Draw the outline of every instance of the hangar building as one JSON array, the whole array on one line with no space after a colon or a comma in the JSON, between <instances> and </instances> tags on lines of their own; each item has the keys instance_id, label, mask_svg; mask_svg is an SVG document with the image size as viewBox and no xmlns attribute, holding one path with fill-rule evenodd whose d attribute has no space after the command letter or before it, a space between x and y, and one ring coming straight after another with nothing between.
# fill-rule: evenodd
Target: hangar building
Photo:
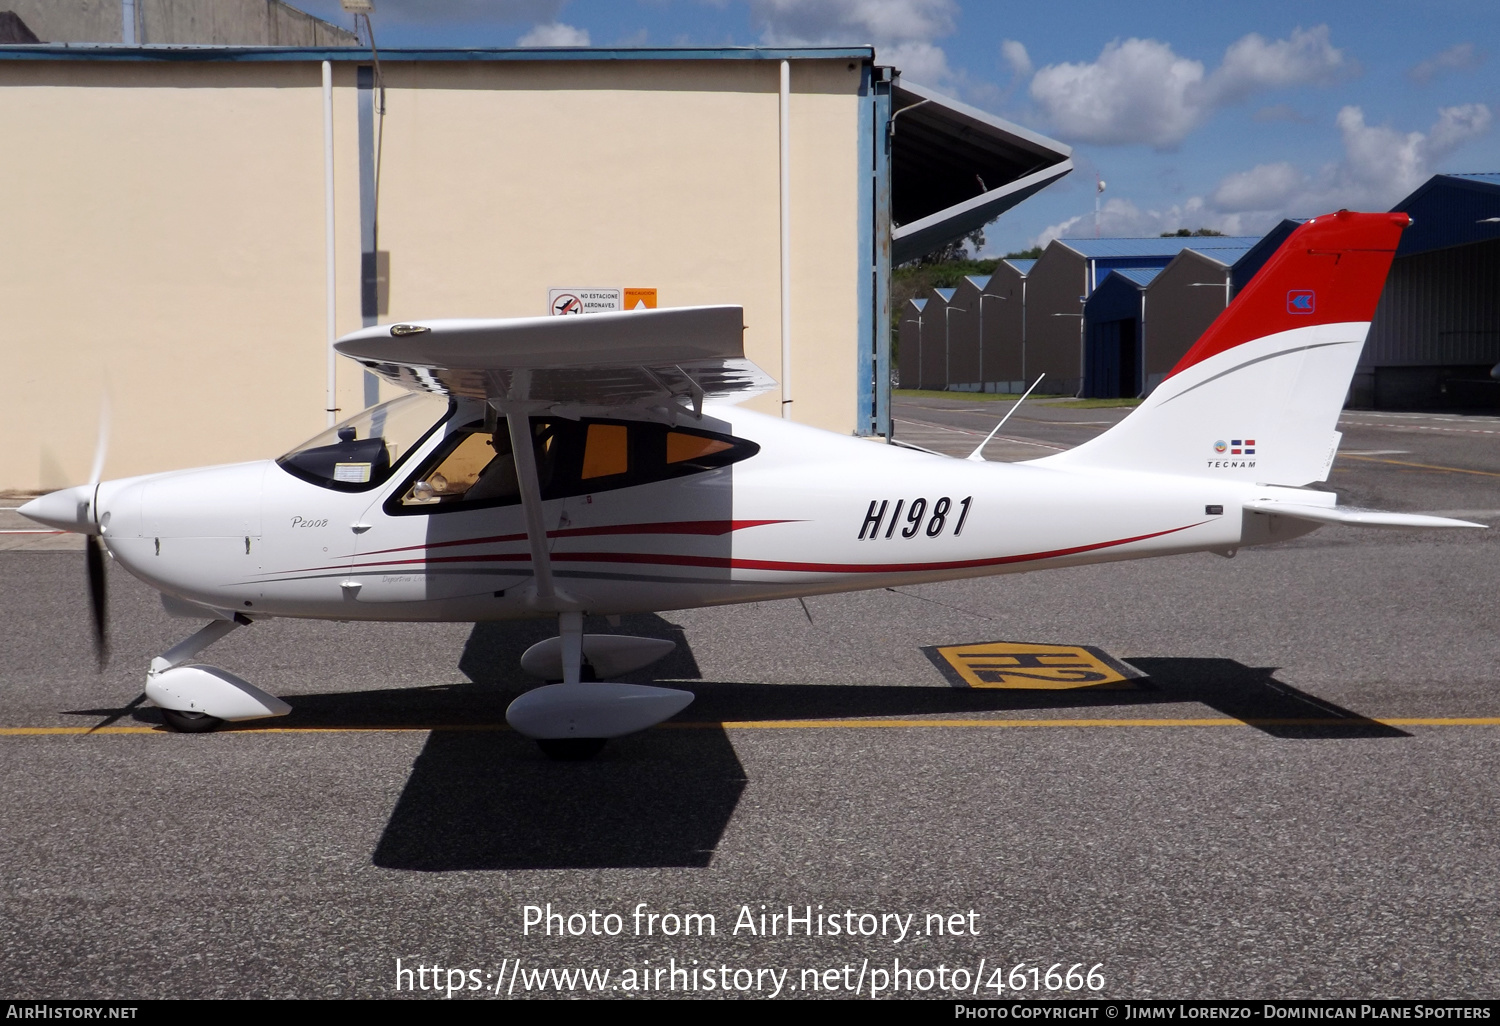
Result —
<instances>
[{"instance_id":1,"label":"hangar building","mask_svg":"<svg viewBox=\"0 0 1500 1026\"><path fill-rule=\"evenodd\" d=\"M1381 409L1500 406L1500 383L1490 373L1500 362L1500 174L1445 174L1434 176L1392 209L1408 213L1414 222L1404 233L1354 379L1350 405Z\"/></svg>"},{"instance_id":2,"label":"hangar building","mask_svg":"<svg viewBox=\"0 0 1500 1026\"><path fill-rule=\"evenodd\" d=\"M11 243L0 256L0 293L20 377L0 417L0 489L28 490L86 479L105 382L113 405L109 476L273 456L382 394L352 361L329 359L329 339L372 323L446 316L547 315L553 290L587 289L667 306L731 303L745 307L747 355L783 385L752 407L843 433L883 435L889 427L889 263L958 239L1072 169L1067 148L903 80L868 48L381 50L378 76L369 50L351 46L184 46L150 43L152 0L138 0L147 24L146 45L0 45L0 186Z\"/></svg>"},{"instance_id":3,"label":"hangar building","mask_svg":"<svg viewBox=\"0 0 1500 1026\"><path fill-rule=\"evenodd\" d=\"M1221 237L1172 237L1148 239L1053 240L1027 276L1026 364L1031 378L1045 371L1048 391L1077 394L1082 388L1085 353L1084 304L1111 270L1163 269L1186 247L1208 255L1221 250L1243 251L1255 243L1257 238Z\"/></svg>"},{"instance_id":4,"label":"hangar building","mask_svg":"<svg viewBox=\"0 0 1500 1026\"><path fill-rule=\"evenodd\" d=\"M1139 301L1134 315L1097 304L1095 320L1110 326L1098 328L1094 345L1100 356L1121 364L1121 338L1130 350L1123 361L1128 381L1141 381L1128 395L1138 395L1152 373L1158 381L1176 360L1168 357L1179 337L1212 303L1194 294L1214 291L1196 287L1186 279L1206 276L1219 285L1216 301L1222 311L1228 268L1249 257L1257 269L1279 244L1284 232L1267 247L1256 237L1169 237L1130 239L1053 240L1037 260L1003 260L988 279L973 277L952 289L932 289L900 312L902 387L1016 392L1046 373L1045 392L1077 395L1084 388L1089 345L1087 302L1113 271L1159 272L1189 250L1197 256L1168 278L1189 297L1190 310L1150 356L1137 351L1144 337L1139 327L1115 322L1139 319ZM1142 290L1146 279L1122 274L1118 288ZM1118 370L1101 370L1105 380L1117 380ZM919 387L904 383L920 379Z\"/></svg>"}]
</instances>

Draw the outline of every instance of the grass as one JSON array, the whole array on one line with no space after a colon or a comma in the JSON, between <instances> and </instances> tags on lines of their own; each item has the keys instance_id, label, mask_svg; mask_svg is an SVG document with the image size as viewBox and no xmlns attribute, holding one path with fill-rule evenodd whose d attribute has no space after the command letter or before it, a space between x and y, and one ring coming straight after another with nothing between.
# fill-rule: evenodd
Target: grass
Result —
<instances>
[{"instance_id":1,"label":"grass","mask_svg":"<svg viewBox=\"0 0 1500 1026\"><path fill-rule=\"evenodd\" d=\"M1102 408L1136 407L1144 400L1137 398L1096 398L1094 399L1077 399L1068 403L1069 408L1085 409Z\"/></svg>"},{"instance_id":2,"label":"grass","mask_svg":"<svg viewBox=\"0 0 1500 1026\"><path fill-rule=\"evenodd\" d=\"M1048 401L1074 409L1115 408L1138 406L1142 401L1138 398L1105 398L1077 399L1071 396L1055 394L1034 394L1030 398L1034 401ZM960 391L903 389L893 389L892 394L898 397L924 397L954 399L982 402L1020 399L1020 393L1001 394Z\"/></svg>"},{"instance_id":3,"label":"grass","mask_svg":"<svg viewBox=\"0 0 1500 1026\"><path fill-rule=\"evenodd\" d=\"M955 399L983 402L1020 399L1021 393L986 393L967 391L928 390L910 389L893 389L892 394L899 397L925 397ZM1059 395L1048 395L1033 393L1031 399L1061 399L1070 397ZM1104 403L1112 400L1099 400Z\"/></svg>"}]
</instances>

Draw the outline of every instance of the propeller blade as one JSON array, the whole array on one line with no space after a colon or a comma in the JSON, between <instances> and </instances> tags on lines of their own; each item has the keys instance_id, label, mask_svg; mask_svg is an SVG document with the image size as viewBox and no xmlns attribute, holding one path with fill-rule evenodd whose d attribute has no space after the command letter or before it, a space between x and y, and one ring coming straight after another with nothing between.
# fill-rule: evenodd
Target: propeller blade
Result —
<instances>
[{"instance_id":1,"label":"propeller blade","mask_svg":"<svg viewBox=\"0 0 1500 1026\"><path fill-rule=\"evenodd\" d=\"M103 668L108 660L107 612L106 589L103 546L98 536L85 536L87 574L94 636L94 646L99 668Z\"/></svg>"},{"instance_id":2,"label":"propeller blade","mask_svg":"<svg viewBox=\"0 0 1500 1026\"><path fill-rule=\"evenodd\" d=\"M107 601L103 545L98 535L85 535L86 568L91 610L95 653L99 669L103 669L108 660ZM99 522L98 489L107 456L110 430L111 411L107 386L101 398L97 441L89 479L89 516L97 526Z\"/></svg>"},{"instance_id":3,"label":"propeller blade","mask_svg":"<svg viewBox=\"0 0 1500 1026\"><path fill-rule=\"evenodd\" d=\"M108 448L110 431L111 411L108 392L106 391L101 397L98 434L93 462L88 483L92 486L97 486L101 479Z\"/></svg>"}]
</instances>

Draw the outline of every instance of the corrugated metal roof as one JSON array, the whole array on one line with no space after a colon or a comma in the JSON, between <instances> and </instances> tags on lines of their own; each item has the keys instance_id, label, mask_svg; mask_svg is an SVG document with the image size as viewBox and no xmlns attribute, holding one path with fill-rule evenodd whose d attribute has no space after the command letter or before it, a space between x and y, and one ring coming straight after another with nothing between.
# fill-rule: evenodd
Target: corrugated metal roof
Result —
<instances>
[{"instance_id":1,"label":"corrugated metal roof","mask_svg":"<svg viewBox=\"0 0 1500 1026\"><path fill-rule=\"evenodd\" d=\"M1491 172L1489 173L1451 173L1445 176L1450 177L1487 182L1500 185L1500 172Z\"/></svg>"},{"instance_id":2,"label":"corrugated metal roof","mask_svg":"<svg viewBox=\"0 0 1500 1026\"><path fill-rule=\"evenodd\" d=\"M1220 248L1205 250L1196 246L1185 247L1209 259L1223 264L1227 267L1232 266L1254 248L1248 245L1241 248Z\"/></svg>"},{"instance_id":3,"label":"corrugated metal roof","mask_svg":"<svg viewBox=\"0 0 1500 1026\"><path fill-rule=\"evenodd\" d=\"M1032 268L1037 261L1034 259L1009 259L1004 262L1010 265L1024 275L1029 274Z\"/></svg>"},{"instance_id":4,"label":"corrugated metal roof","mask_svg":"<svg viewBox=\"0 0 1500 1026\"><path fill-rule=\"evenodd\" d=\"M1435 175L1391 209L1408 213L1414 222L1403 233L1397 252L1398 257L1500 238L1500 223L1488 219L1500 217L1500 173Z\"/></svg>"},{"instance_id":5,"label":"corrugated metal roof","mask_svg":"<svg viewBox=\"0 0 1500 1026\"><path fill-rule=\"evenodd\" d=\"M1128 280L1137 286L1144 287L1160 274L1162 268L1127 268L1111 270L1110 274L1120 276Z\"/></svg>"},{"instance_id":6,"label":"corrugated metal roof","mask_svg":"<svg viewBox=\"0 0 1500 1026\"><path fill-rule=\"evenodd\" d=\"M1185 247L1201 252L1224 249L1245 250L1259 241L1259 237L1202 236L1198 237L1171 236L1154 238L1066 239L1056 241L1089 259L1173 257Z\"/></svg>"}]
</instances>

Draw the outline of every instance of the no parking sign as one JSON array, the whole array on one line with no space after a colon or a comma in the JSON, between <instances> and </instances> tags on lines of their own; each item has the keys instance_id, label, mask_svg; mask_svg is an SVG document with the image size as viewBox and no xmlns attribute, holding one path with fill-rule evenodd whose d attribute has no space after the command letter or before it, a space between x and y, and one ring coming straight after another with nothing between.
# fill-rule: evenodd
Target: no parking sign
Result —
<instances>
[{"instance_id":1,"label":"no parking sign","mask_svg":"<svg viewBox=\"0 0 1500 1026\"><path fill-rule=\"evenodd\" d=\"M559 287L549 289L549 316L564 316L630 309L654 309L657 305L657 290L653 288L596 288Z\"/></svg>"}]
</instances>

